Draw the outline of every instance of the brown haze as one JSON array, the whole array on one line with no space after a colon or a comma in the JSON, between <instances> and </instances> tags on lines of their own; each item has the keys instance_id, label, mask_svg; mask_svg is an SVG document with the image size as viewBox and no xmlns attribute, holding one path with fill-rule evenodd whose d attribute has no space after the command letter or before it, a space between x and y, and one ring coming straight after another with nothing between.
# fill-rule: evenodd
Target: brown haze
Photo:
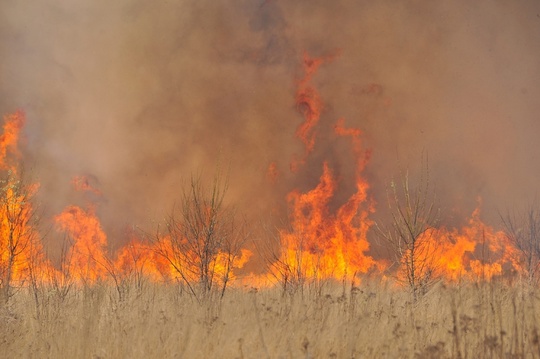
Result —
<instances>
[{"instance_id":1,"label":"brown haze","mask_svg":"<svg viewBox=\"0 0 540 359\"><path fill-rule=\"evenodd\" d=\"M174 205L183 179L195 172L212 173L219 161L230 168L229 198L258 220L284 216L285 194L297 187L302 192L313 188L321 177L323 160L329 160L341 184L336 202L343 201L353 192L355 168L349 142L336 139L331 126L344 117L346 126L362 128L365 147L373 151L365 170L377 208L385 207L385 184L403 168L419 169L423 152L428 154L431 179L447 220L459 222L471 213L481 196L484 217L496 225L498 210L527 203L536 195L540 170L540 101L540 3L533 1L277 1L133 1L3 0L0 5L0 114L22 109L27 113L24 148L25 164L40 181L40 199L50 219L68 204L91 200L99 202L98 213L113 243L121 241L124 229L134 224L148 228ZM304 145L293 135L303 119L295 105L295 89L302 75L302 54L327 57L312 79L324 103L312 155L294 174L290 170L291 161L304 156ZM70 181L83 174L97 191L75 194ZM267 175L270 164L274 178Z\"/></svg>"}]
</instances>

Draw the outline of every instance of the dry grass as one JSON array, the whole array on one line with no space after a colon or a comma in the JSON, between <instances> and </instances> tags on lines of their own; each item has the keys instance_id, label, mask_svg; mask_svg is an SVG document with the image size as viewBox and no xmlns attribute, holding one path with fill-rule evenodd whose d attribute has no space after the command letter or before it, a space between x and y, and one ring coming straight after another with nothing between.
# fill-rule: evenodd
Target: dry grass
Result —
<instances>
[{"instance_id":1,"label":"dry grass","mask_svg":"<svg viewBox=\"0 0 540 359\"><path fill-rule=\"evenodd\" d=\"M416 303L412 303L410 294L403 290L373 283L355 287L327 283L314 287L308 287L294 295L284 294L277 289L259 290L230 289L222 301L210 300L201 306L190 295L173 286L147 284L141 292L133 288L120 301L114 288L106 285L70 291L64 298L51 289L38 292L39 308L30 289L20 290L0 312L0 356L9 358L293 358L540 358L538 331L540 296L528 288L497 283L434 287Z\"/></svg>"}]
</instances>

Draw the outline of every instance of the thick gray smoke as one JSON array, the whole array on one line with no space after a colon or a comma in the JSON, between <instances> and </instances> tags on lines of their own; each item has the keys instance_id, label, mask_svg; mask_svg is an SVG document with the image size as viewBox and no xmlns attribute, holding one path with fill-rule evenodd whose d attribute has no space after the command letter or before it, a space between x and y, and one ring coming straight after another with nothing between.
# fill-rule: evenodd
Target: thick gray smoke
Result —
<instances>
[{"instance_id":1,"label":"thick gray smoke","mask_svg":"<svg viewBox=\"0 0 540 359\"><path fill-rule=\"evenodd\" d=\"M344 198L351 189L354 166L349 144L328 134L337 118L345 118L345 124L363 129L366 147L374 152L366 170L377 206L385 207L385 185L402 167L418 170L423 152L428 154L431 180L450 221L458 221L469 214L482 196L484 217L496 223L498 209L521 205L537 194L540 171L540 61L540 3L536 1L331 1L246 0L242 1L132 1L5 0L0 3L0 112L6 114L21 108L27 112L25 162L41 183L40 197L49 216L59 213L68 203L84 203L69 184L73 175L87 175L103 194L98 210L112 242L121 240L123 228L134 224L148 227L170 209L179 194L183 179L195 172L211 175L219 161L230 168L230 199L258 219L282 213L285 193L296 187L306 191L316 184L326 159L340 178ZM312 80L325 103L314 153L297 175L290 174L289 164L294 155L303 156L303 146L293 133L303 120L294 103L296 82L302 75L301 61L304 51L314 57L340 53L332 62L323 64ZM267 169L274 160L280 175L275 185L268 180Z\"/></svg>"}]
</instances>

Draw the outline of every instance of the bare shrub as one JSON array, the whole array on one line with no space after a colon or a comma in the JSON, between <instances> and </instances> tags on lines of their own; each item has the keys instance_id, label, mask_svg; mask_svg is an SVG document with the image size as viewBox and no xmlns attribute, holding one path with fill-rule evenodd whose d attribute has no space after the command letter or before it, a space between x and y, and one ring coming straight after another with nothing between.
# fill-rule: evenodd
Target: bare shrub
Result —
<instances>
[{"instance_id":1,"label":"bare shrub","mask_svg":"<svg viewBox=\"0 0 540 359\"><path fill-rule=\"evenodd\" d=\"M13 281L21 282L28 279L30 258L41 255L41 248L36 230L36 223L38 219L32 206L32 199L37 189L34 185L27 183L22 175L18 175L15 171L8 170L0 180L0 287L4 301L8 301L12 293Z\"/></svg>"},{"instance_id":2,"label":"bare shrub","mask_svg":"<svg viewBox=\"0 0 540 359\"><path fill-rule=\"evenodd\" d=\"M225 204L224 200L228 187L228 180L218 171L214 178L210 187L205 186L200 176L192 176L188 186L183 189L179 210L173 210L166 220L164 234L158 230L156 249L159 255L163 256L178 275L180 280L198 300L205 298L214 292L218 292L222 297L229 282L233 269L242 255L242 248L248 236L246 223L244 219L239 219L235 208Z\"/></svg>"},{"instance_id":3,"label":"bare shrub","mask_svg":"<svg viewBox=\"0 0 540 359\"><path fill-rule=\"evenodd\" d=\"M413 294L414 300L418 298L436 278L435 240L433 240L439 220L440 209L435 207L435 197L429 187L429 172L426 165L426 170L422 170L418 185L414 188L410 185L408 172L401 176L401 181L391 181L388 193L388 203L391 216L390 225L386 226L377 224L379 232L393 254L399 267L398 278L406 282Z\"/></svg>"},{"instance_id":4,"label":"bare shrub","mask_svg":"<svg viewBox=\"0 0 540 359\"><path fill-rule=\"evenodd\" d=\"M288 233L293 233L289 238L294 238L294 243L283 243L280 231L275 228L266 228L266 240L257 243L257 247L264 261L269 277L273 279L281 288L284 294L293 294L299 292L303 292L306 285L317 282L319 269L321 270L319 261L310 261L306 260L308 252L307 243L303 234L289 226Z\"/></svg>"},{"instance_id":5,"label":"bare shrub","mask_svg":"<svg viewBox=\"0 0 540 359\"><path fill-rule=\"evenodd\" d=\"M504 227L504 231L509 241L518 251L518 260L527 277L528 281L532 284L538 281L540 265L540 209L536 203L529 205L526 209L519 211L508 211L504 214L500 215Z\"/></svg>"}]
</instances>

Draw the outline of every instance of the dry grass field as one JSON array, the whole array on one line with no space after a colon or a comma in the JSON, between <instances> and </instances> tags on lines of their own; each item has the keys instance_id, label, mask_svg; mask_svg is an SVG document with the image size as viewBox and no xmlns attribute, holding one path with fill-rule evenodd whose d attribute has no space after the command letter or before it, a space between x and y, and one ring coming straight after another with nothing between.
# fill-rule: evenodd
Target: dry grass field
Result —
<instances>
[{"instance_id":1,"label":"dry grass field","mask_svg":"<svg viewBox=\"0 0 540 359\"><path fill-rule=\"evenodd\" d=\"M531 358L540 357L539 324L540 298L537 292L525 286L493 282L481 284L436 285L414 304L407 290L379 283L363 284L358 287L329 283L309 286L292 294L285 294L279 289L229 289L222 300L212 299L198 304L190 294L173 285L148 284L138 290L131 286L121 301L114 287L103 285L71 290L64 296L52 290L40 290L37 294L28 289L18 291L1 311L0 356L7 358Z\"/></svg>"}]
</instances>

